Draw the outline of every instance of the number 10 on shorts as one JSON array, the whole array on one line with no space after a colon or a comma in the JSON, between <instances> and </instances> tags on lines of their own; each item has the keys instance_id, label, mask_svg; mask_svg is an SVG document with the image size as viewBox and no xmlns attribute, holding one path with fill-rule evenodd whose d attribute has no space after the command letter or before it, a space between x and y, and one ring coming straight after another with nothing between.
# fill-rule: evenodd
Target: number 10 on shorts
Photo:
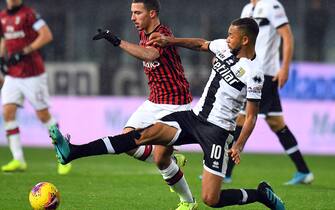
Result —
<instances>
[{"instance_id":1,"label":"number 10 on shorts","mask_svg":"<svg viewBox=\"0 0 335 210\"><path fill-rule=\"evenodd\" d=\"M221 156L222 150L222 146L220 145L213 144L212 146L210 158L213 159L213 158L219 160Z\"/></svg>"}]
</instances>

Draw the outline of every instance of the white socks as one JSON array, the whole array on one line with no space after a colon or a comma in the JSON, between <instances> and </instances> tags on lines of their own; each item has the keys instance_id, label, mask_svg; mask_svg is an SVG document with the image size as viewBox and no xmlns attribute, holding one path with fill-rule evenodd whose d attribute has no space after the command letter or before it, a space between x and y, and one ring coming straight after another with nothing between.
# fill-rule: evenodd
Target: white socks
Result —
<instances>
[{"instance_id":1,"label":"white socks","mask_svg":"<svg viewBox=\"0 0 335 210\"><path fill-rule=\"evenodd\" d=\"M133 157L137 159L146 162L151 163L155 162L153 160L153 154L154 146L152 145L141 145L143 146L139 146L136 151L133 155Z\"/></svg>"},{"instance_id":2,"label":"white socks","mask_svg":"<svg viewBox=\"0 0 335 210\"><path fill-rule=\"evenodd\" d=\"M165 169L160 171L164 179L171 188L179 195L180 199L180 201L188 202L189 203L193 203L194 201L193 197L185 178L182 171L181 171L176 163L171 159L171 162L169 166Z\"/></svg>"},{"instance_id":3,"label":"white socks","mask_svg":"<svg viewBox=\"0 0 335 210\"><path fill-rule=\"evenodd\" d=\"M11 121L7 122L4 122L4 126L5 128L9 146L10 149L14 159L23 162L25 162L23 153L22 146L20 140L19 129L17 121Z\"/></svg>"}]
</instances>

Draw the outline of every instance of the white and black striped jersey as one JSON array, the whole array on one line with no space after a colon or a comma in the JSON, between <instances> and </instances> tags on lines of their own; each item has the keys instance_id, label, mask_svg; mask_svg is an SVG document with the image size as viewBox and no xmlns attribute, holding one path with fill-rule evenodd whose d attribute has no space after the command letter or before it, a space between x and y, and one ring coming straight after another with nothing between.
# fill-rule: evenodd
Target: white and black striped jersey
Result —
<instances>
[{"instance_id":1,"label":"white and black striped jersey","mask_svg":"<svg viewBox=\"0 0 335 210\"><path fill-rule=\"evenodd\" d=\"M288 19L286 15L285 11L281 3L276 0L259 0L254 7L252 3L247 4L242 11L241 17L251 17L255 19L259 26L259 32L256 43L256 52L260 59L265 75L274 76L277 74L280 67L280 57L279 49L281 40L279 34L277 33L277 29L284 25L288 23Z\"/></svg>"},{"instance_id":2,"label":"white and black striped jersey","mask_svg":"<svg viewBox=\"0 0 335 210\"><path fill-rule=\"evenodd\" d=\"M193 109L194 113L201 118L206 120L229 131L235 130L235 120L240 110L241 110L246 99L251 100L260 100L262 87L263 86L264 76L257 57L252 60L245 58L238 59L235 55L232 54L225 39L219 39L210 42L209 46L209 50L215 54L212 70L209 80L200 99Z\"/></svg>"}]
</instances>

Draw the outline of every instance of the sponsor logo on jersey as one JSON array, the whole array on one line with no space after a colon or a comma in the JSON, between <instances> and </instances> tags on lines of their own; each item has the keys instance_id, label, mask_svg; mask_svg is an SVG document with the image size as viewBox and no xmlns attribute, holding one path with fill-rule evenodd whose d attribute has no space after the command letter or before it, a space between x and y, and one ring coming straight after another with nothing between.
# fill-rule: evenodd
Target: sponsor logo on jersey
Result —
<instances>
[{"instance_id":1,"label":"sponsor logo on jersey","mask_svg":"<svg viewBox=\"0 0 335 210\"><path fill-rule=\"evenodd\" d=\"M14 32L8 32L4 33L4 37L6 40L10 40L14 39L23 38L25 37L25 35L24 31L16 31Z\"/></svg>"},{"instance_id":2,"label":"sponsor logo on jersey","mask_svg":"<svg viewBox=\"0 0 335 210\"><path fill-rule=\"evenodd\" d=\"M261 85L257 85L259 86L252 87L248 87L248 90L246 90L250 93L254 93L261 94L263 86Z\"/></svg>"},{"instance_id":3,"label":"sponsor logo on jersey","mask_svg":"<svg viewBox=\"0 0 335 210\"><path fill-rule=\"evenodd\" d=\"M238 61L238 59L234 56L232 55L226 59L222 61L223 60L216 59L216 60L213 65L212 69L221 75L222 78L231 86L238 90L242 89L244 85L243 84L235 75L231 70L231 67L237 63Z\"/></svg>"},{"instance_id":4,"label":"sponsor logo on jersey","mask_svg":"<svg viewBox=\"0 0 335 210\"><path fill-rule=\"evenodd\" d=\"M158 61L148 62L143 61L143 66L147 68L155 68L161 65L160 64Z\"/></svg>"},{"instance_id":5,"label":"sponsor logo on jersey","mask_svg":"<svg viewBox=\"0 0 335 210\"><path fill-rule=\"evenodd\" d=\"M16 16L15 20L15 24L18 25L19 24L21 19L20 16Z\"/></svg>"}]
</instances>

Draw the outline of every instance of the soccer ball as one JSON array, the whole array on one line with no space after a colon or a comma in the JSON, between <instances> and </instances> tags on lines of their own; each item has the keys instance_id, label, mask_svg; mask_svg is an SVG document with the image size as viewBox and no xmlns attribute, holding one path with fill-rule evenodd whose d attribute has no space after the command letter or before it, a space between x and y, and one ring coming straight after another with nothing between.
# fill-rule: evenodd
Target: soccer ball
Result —
<instances>
[{"instance_id":1,"label":"soccer ball","mask_svg":"<svg viewBox=\"0 0 335 210\"><path fill-rule=\"evenodd\" d=\"M29 201L31 205L34 210L54 210L59 206L60 202L60 194L57 188L52 184L48 182L40 182L33 187L29 194Z\"/></svg>"}]
</instances>

